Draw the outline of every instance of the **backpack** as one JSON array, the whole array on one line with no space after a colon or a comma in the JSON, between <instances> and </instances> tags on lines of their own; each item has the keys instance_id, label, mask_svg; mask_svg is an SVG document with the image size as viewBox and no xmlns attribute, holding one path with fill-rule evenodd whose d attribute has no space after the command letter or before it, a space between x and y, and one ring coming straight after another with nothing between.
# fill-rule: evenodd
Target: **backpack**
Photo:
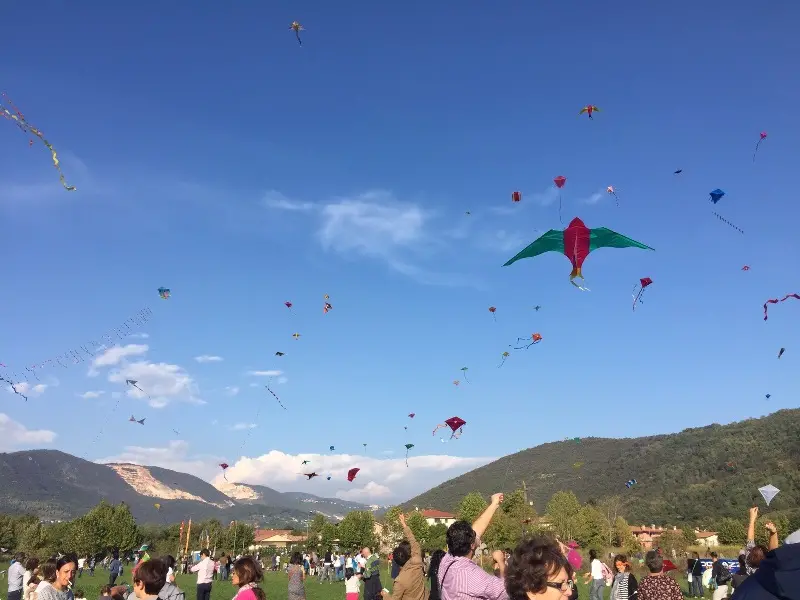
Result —
<instances>
[{"instance_id":1,"label":"backpack","mask_svg":"<svg viewBox=\"0 0 800 600\"><path fill-rule=\"evenodd\" d=\"M183 590L182 590L172 583L166 582L158 594L158 600L185 600L185 594Z\"/></svg>"},{"instance_id":2,"label":"backpack","mask_svg":"<svg viewBox=\"0 0 800 600\"><path fill-rule=\"evenodd\" d=\"M605 578L605 583L606 587L611 586L614 578L613 574L609 567L605 563L601 562L601 570L604 580Z\"/></svg>"},{"instance_id":3,"label":"backpack","mask_svg":"<svg viewBox=\"0 0 800 600\"><path fill-rule=\"evenodd\" d=\"M725 565L720 562L720 569L719 573L716 578L716 582L718 586L726 585L732 579L732 575L729 569Z\"/></svg>"}]
</instances>

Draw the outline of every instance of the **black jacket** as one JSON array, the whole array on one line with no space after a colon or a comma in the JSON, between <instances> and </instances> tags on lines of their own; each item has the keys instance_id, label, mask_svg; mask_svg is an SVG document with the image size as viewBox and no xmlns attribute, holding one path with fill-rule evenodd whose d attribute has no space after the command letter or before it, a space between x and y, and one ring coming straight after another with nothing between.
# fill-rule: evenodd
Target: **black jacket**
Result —
<instances>
[{"instance_id":1,"label":"black jacket","mask_svg":"<svg viewBox=\"0 0 800 600\"><path fill-rule=\"evenodd\" d=\"M734 593L733 598L737 600L800 600L800 543L782 546L769 552L761 563L756 573L748 577Z\"/></svg>"}]
</instances>

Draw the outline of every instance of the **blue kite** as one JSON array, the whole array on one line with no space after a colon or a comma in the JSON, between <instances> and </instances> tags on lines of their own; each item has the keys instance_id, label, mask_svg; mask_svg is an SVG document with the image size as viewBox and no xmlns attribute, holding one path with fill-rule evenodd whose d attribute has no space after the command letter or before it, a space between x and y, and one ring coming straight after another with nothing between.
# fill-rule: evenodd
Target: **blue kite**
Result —
<instances>
[{"instance_id":1,"label":"blue kite","mask_svg":"<svg viewBox=\"0 0 800 600\"><path fill-rule=\"evenodd\" d=\"M725 192L718 188L710 192L710 197L711 201L715 204L724 196L725 196Z\"/></svg>"}]
</instances>

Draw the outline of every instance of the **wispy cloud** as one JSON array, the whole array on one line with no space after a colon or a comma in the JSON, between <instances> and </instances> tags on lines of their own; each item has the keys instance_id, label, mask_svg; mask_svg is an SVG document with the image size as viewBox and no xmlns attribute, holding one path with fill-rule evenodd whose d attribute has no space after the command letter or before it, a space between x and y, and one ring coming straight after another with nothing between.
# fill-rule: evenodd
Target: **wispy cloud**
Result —
<instances>
[{"instance_id":1,"label":"wispy cloud","mask_svg":"<svg viewBox=\"0 0 800 600\"><path fill-rule=\"evenodd\" d=\"M95 460L96 463L128 463L146 466L158 466L183 473L189 473L209 479L220 469L216 466L224 457L198 453L190 455L188 442L180 440L173 440L163 447L152 447L126 446L122 452L116 455Z\"/></svg>"},{"instance_id":2,"label":"wispy cloud","mask_svg":"<svg viewBox=\"0 0 800 600\"><path fill-rule=\"evenodd\" d=\"M44 444L50 444L56 439L57 435L55 432L48 430L33 430L14 420L8 415L4 413L0 413L0 451L7 451L17 449L21 447L39 447Z\"/></svg>"},{"instance_id":3,"label":"wispy cloud","mask_svg":"<svg viewBox=\"0 0 800 600\"><path fill-rule=\"evenodd\" d=\"M195 361L199 363L219 362L224 360L222 357L213 355L202 355L194 357Z\"/></svg>"},{"instance_id":4,"label":"wispy cloud","mask_svg":"<svg viewBox=\"0 0 800 600\"><path fill-rule=\"evenodd\" d=\"M278 191L272 190L265 193L263 200L263 204L269 208L288 211L303 212L308 212L314 209L314 204L310 202L301 202L290 199Z\"/></svg>"},{"instance_id":5,"label":"wispy cloud","mask_svg":"<svg viewBox=\"0 0 800 600\"><path fill-rule=\"evenodd\" d=\"M21 394L30 397L34 397L43 394L48 387L48 384L41 384L32 385L28 382L22 381L14 384L14 386L7 386L7 390L11 393Z\"/></svg>"},{"instance_id":6,"label":"wispy cloud","mask_svg":"<svg viewBox=\"0 0 800 600\"><path fill-rule=\"evenodd\" d=\"M604 191L596 192L592 194L588 197L580 200L577 202L585 204L592 205L599 203L603 198L606 193L604 189Z\"/></svg>"},{"instance_id":7,"label":"wispy cloud","mask_svg":"<svg viewBox=\"0 0 800 600\"><path fill-rule=\"evenodd\" d=\"M93 399L98 398L104 394L106 392L102 391L87 391L82 394L79 394L79 398L80 397L84 399Z\"/></svg>"},{"instance_id":8,"label":"wispy cloud","mask_svg":"<svg viewBox=\"0 0 800 600\"><path fill-rule=\"evenodd\" d=\"M274 377L282 375L283 372L279 370L269 370L263 371L255 370L253 371L247 371L247 375L253 376L264 377Z\"/></svg>"},{"instance_id":9,"label":"wispy cloud","mask_svg":"<svg viewBox=\"0 0 800 600\"><path fill-rule=\"evenodd\" d=\"M537 230L533 230L529 233L527 238L518 232L510 232L502 229L494 232L494 233L481 236L479 240L479 245L488 250L506 253L518 251L533 239L531 236L535 237Z\"/></svg>"},{"instance_id":10,"label":"wispy cloud","mask_svg":"<svg viewBox=\"0 0 800 600\"><path fill-rule=\"evenodd\" d=\"M149 334L145 333L133 333L128 336L129 337L134 338L145 339L150 338Z\"/></svg>"},{"instance_id":11,"label":"wispy cloud","mask_svg":"<svg viewBox=\"0 0 800 600\"><path fill-rule=\"evenodd\" d=\"M240 392L240 388L236 386L227 386L225 389L225 393L229 396L236 396Z\"/></svg>"},{"instance_id":12,"label":"wispy cloud","mask_svg":"<svg viewBox=\"0 0 800 600\"><path fill-rule=\"evenodd\" d=\"M253 423L238 423L230 427L231 430L236 431L240 431L253 429L257 427L257 424Z\"/></svg>"}]
</instances>

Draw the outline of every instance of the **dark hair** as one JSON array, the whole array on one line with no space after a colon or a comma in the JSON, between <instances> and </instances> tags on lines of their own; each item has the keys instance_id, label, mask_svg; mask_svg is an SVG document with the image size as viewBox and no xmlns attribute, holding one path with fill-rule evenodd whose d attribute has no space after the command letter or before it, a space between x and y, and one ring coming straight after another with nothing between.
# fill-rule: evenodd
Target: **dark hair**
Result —
<instances>
[{"instance_id":1,"label":"dark hair","mask_svg":"<svg viewBox=\"0 0 800 600\"><path fill-rule=\"evenodd\" d=\"M85 591L81 588L75 588L73 591L73 595L75 599L81 598L85 598Z\"/></svg>"},{"instance_id":2,"label":"dark hair","mask_svg":"<svg viewBox=\"0 0 800 600\"><path fill-rule=\"evenodd\" d=\"M100 588L100 595L102 596L106 594L111 595L112 586L108 585L105 585Z\"/></svg>"},{"instance_id":3,"label":"dark hair","mask_svg":"<svg viewBox=\"0 0 800 600\"><path fill-rule=\"evenodd\" d=\"M134 583L142 582L146 595L157 595L165 585L168 568L166 563L161 559L152 559L141 563L137 567L133 579Z\"/></svg>"},{"instance_id":4,"label":"dark hair","mask_svg":"<svg viewBox=\"0 0 800 600\"><path fill-rule=\"evenodd\" d=\"M459 520L451 524L448 529L446 535L447 544L449 553L455 557L468 556L473 549L472 546L476 540L476 534L470 523L464 520Z\"/></svg>"},{"instance_id":5,"label":"dark hair","mask_svg":"<svg viewBox=\"0 0 800 600\"><path fill-rule=\"evenodd\" d=\"M301 553L297 551L291 555L289 563L292 564L299 565L303 564L303 557Z\"/></svg>"},{"instance_id":6,"label":"dark hair","mask_svg":"<svg viewBox=\"0 0 800 600\"><path fill-rule=\"evenodd\" d=\"M40 563L39 559L35 557L31 557L26 561L25 565L25 569L28 571L32 571L36 569L39 565Z\"/></svg>"},{"instance_id":7,"label":"dark hair","mask_svg":"<svg viewBox=\"0 0 800 600\"><path fill-rule=\"evenodd\" d=\"M345 579L349 580L350 578L354 576L354 572L355 573L353 568L346 568L345 571Z\"/></svg>"},{"instance_id":8,"label":"dark hair","mask_svg":"<svg viewBox=\"0 0 800 600\"><path fill-rule=\"evenodd\" d=\"M648 569L650 573L658 573L662 572L663 568L663 559L659 553L655 550L651 550L646 553L645 558L645 562Z\"/></svg>"},{"instance_id":9,"label":"dark hair","mask_svg":"<svg viewBox=\"0 0 800 600\"><path fill-rule=\"evenodd\" d=\"M26 560L26 556L24 552L18 552L15 556L14 558L16 562L22 563Z\"/></svg>"},{"instance_id":10,"label":"dark hair","mask_svg":"<svg viewBox=\"0 0 800 600\"><path fill-rule=\"evenodd\" d=\"M751 549L746 559L746 565L754 569L758 569L762 561L765 557L769 550L762 545L757 545Z\"/></svg>"},{"instance_id":11,"label":"dark hair","mask_svg":"<svg viewBox=\"0 0 800 600\"><path fill-rule=\"evenodd\" d=\"M210 552L208 548L205 548L201 550L201 556L211 557L210 556Z\"/></svg>"},{"instance_id":12,"label":"dark hair","mask_svg":"<svg viewBox=\"0 0 800 600\"><path fill-rule=\"evenodd\" d=\"M505 587L510 599L515 600L527 600L527 593L541 593L545 591L548 578L563 569L566 571L568 563L558 544L552 537L537 536L519 544L510 557L505 574Z\"/></svg>"},{"instance_id":13,"label":"dark hair","mask_svg":"<svg viewBox=\"0 0 800 600\"><path fill-rule=\"evenodd\" d=\"M40 572L43 580L51 583L55 581L57 572L56 562L56 558L50 558L40 565Z\"/></svg>"},{"instance_id":14,"label":"dark hair","mask_svg":"<svg viewBox=\"0 0 800 600\"><path fill-rule=\"evenodd\" d=\"M739 573L743 574L746 573L746 562L745 555L741 553L738 557L739 569Z\"/></svg>"},{"instance_id":15,"label":"dark hair","mask_svg":"<svg viewBox=\"0 0 800 600\"><path fill-rule=\"evenodd\" d=\"M445 554L444 550L438 549L432 553L429 565L428 576L430 578L431 592L431 597L440 598L438 578L438 573L441 561Z\"/></svg>"},{"instance_id":16,"label":"dark hair","mask_svg":"<svg viewBox=\"0 0 800 600\"><path fill-rule=\"evenodd\" d=\"M624 554L619 554L615 556L614 561L614 570L617 571L616 563L618 562L622 562L624 564L628 567L630 567L630 565L628 561L628 557Z\"/></svg>"},{"instance_id":17,"label":"dark hair","mask_svg":"<svg viewBox=\"0 0 800 600\"><path fill-rule=\"evenodd\" d=\"M263 579L263 572L260 565L250 556L244 556L234 562L233 569L239 580L238 584L240 587L249 584L256 584L251 589L258 600L266 600L266 595L262 589L258 585Z\"/></svg>"},{"instance_id":18,"label":"dark hair","mask_svg":"<svg viewBox=\"0 0 800 600\"><path fill-rule=\"evenodd\" d=\"M176 560L173 556L169 555L160 558L165 562L166 566L167 564L168 569L170 568L174 569L176 564Z\"/></svg>"},{"instance_id":19,"label":"dark hair","mask_svg":"<svg viewBox=\"0 0 800 600\"><path fill-rule=\"evenodd\" d=\"M597 551L594 549L590 549L589 553L589 557L590 561L597 559Z\"/></svg>"},{"instance_id":20,"label":"dark hair","mask_svg":"<svg viewBox=\"0 0 800 600\"><path fill-rule=\"evenodd\" d=\"M694 554L692 555L698 559L700 558L700 556L698 552L695 551L691 554Z\"/></svg>"},{"instance_id":21,"label":"dark hair","mask_svg":"<svg viewBox=\"0 0 800 600\"><path fill-rule=\"evenodd\" d=\"M393 552L393 557L394 561L398 566L402 568L408 561L411 557L411 545L409 541L403 539Z\"/></svg>"},{"instance_id":22,"label":"dark hair","mask_svg":"<svg viewBox=\"0 0 800 600\"><path fill-rule=\"evenodd\" d=\"M717 558L718 556L718 554L717 553L712 551L710 554L711 557L713 558Z\"/></svg>"}]
</instances>

